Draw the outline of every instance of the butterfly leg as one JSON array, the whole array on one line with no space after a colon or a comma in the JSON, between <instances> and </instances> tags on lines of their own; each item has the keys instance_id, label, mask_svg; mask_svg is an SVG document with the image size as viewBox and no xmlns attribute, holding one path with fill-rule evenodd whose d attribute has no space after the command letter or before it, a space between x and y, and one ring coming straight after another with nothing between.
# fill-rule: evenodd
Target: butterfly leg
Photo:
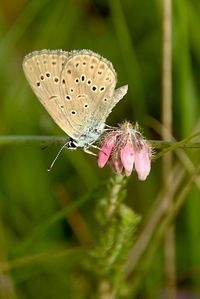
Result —
<instances>
[{"instance_id":1,"label":"butterfly leg","mask_svg":"<svg viewBox=\"0 0 200 299\"><path fill-rule=\"evenodd\" d=\"M96 156L98 155L89 150L87 149L89 148L85 147L83 149L85 153L91 154L91 155Z\"/></svg>"}]
</instances>

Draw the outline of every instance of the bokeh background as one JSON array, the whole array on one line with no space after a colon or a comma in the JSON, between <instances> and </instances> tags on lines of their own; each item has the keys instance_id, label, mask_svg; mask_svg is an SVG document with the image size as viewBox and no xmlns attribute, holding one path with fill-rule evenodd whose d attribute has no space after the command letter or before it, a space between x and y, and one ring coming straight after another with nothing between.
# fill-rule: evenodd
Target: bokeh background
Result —
<instances>
[{"instance_id":1,"label":"bokeh background","mask_svg":"<svg viewBox=\"0 0 200 299\"><path fill-rule=\"evenodd\" d=\"M23 74L22 65L23 57L31 51L45 49L57 49L70 50L87 48L100 54L112 62L118 74L118 86L129 84L128 94L115 108L106 122L110 125L116 125L124 120L137 121L142 126L144 135L150 140L161 140L160 129L162 98L162 53L163 43L162 24L163 20L162 7L163 1L129 0L83 0L53 1L25 0L13 1L1 0L0 5L0 130L1 138L0 161L0 298L87 298L86 282L81 280L75 269L85 256L83 252L90 241L90 234L95 235L95 227L93 223L95 205L98 201L98 193L112 175L110 168L98 169L95 157L86 154L80 150L72 152L64 149L51 172L46 171L60 147L54 146L47 146L42 143L21 141L20 137L14 141L7 141L6 136L25 136L30 135L65 136L43 108L31 90ZM174 0L172 8L172 26L173 137L179 140L187 137L199 130L200 118L200 4L199 0ZM200 298L200 206L199 183L194 181L174 222L175 232L175 257L177 294L176 298ZM142 217L135 239L139 237L150 211L153 219L156 199L162 188L163 180L161 179L162 167L161 158L153 163L151 174L145 182L139 182L134 172L127 181L127 194L124 202ZM124 295L124 298L164 298L166 288L164 244L162 241L155 254L152 255L144 271L139 271L129 275L127 284L131 285L138 275L142 278L134 295ZM199 148L185 150L186 157L194 166L199 164ZM191 175L183 166L185 173L175 193L179 192ZM175 154L173 164L183 165ZM67 207L74 211L71 217ZM163 193L163 197L168 193L169 189ZM176 185L176 177L172 183Z\"/></svg>"}]
</instances>

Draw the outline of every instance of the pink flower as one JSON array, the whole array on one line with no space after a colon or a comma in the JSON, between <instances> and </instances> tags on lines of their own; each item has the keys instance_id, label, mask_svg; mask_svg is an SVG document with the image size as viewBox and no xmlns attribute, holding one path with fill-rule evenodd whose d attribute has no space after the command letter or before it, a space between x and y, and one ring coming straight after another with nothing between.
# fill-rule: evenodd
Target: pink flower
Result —
<instances>
[{"instance_id":1,"label":"pink flower","mask_svg":"<svg viewBox=\"0 0 200 299\"><path fill-rule=\"evenodd\" d=\"M98 159L98 166L101 168L103 168L107 162L110 156L116 141L116 137L117 133L114 131L113 131L109 133L109 138L103 143L100 152L99 150Z\"/></svg>"},{"instance_id":2,"label":"pink flower","mask_svg":"<svg viewBox=\"0 0 200 299\"><path fill-rule=\"evenodd\" d=\"M98 166L101 168L105 166L107 162L115 173L119 173L117 174L123 173L127 176L130 176L133 170L136 170L139 180L145 180L149 174L151 169L151 148L147 141L142 137L141 133L136 130L129 122L125 122L125 123L119 126L119 128L115 129L106 134L103 138L100 150L98 154Z\"/></svg>"}]
</instances>

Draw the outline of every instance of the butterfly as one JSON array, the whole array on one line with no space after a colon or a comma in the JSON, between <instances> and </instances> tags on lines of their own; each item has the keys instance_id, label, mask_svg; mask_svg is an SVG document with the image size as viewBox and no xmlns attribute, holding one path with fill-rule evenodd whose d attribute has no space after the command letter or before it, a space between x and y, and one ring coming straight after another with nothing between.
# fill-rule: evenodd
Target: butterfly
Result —
<instances>
[{"instance_id":1,"label":"butterfly","mask_svg":"<svg viewBox=\"0 0 200 299\"><path fill-rule=\"evenodd\" d=\"M66 144L67 148L74 149L81 146L85 151L97 141L106 128L106 120L113 108L124 96L127 92L128 84L116 89L117 75L111 63L106 59L90 50L74 50L69 52L61 50L42 50L33 52L24 57L23 68L26 77L33 91L41 103L56 123L70 138Z\"/></svg>"}]
</instances>

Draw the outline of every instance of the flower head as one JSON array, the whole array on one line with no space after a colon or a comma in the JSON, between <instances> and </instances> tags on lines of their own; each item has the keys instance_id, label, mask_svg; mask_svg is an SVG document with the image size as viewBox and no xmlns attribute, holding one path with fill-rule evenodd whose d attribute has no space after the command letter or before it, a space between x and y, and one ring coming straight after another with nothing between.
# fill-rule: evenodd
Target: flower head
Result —
<instances>
[{"instance_id":1,"label":"flower head","mask_svg":"<svg viewBox=\"0 0 200 299\"><path fill-rule=\"evenodd\" d=\"M149 175L151 167L151 147L138 130L132 126L129 122L125 122L116 129L109 132L103 137L100 150L98 154L98 166L101 168L105 166L107 162L114 171L119 174L122 173L129 177L133 170L136 170L139 180L145 180L148 175Z\"/></svg>"}]
</instances>

